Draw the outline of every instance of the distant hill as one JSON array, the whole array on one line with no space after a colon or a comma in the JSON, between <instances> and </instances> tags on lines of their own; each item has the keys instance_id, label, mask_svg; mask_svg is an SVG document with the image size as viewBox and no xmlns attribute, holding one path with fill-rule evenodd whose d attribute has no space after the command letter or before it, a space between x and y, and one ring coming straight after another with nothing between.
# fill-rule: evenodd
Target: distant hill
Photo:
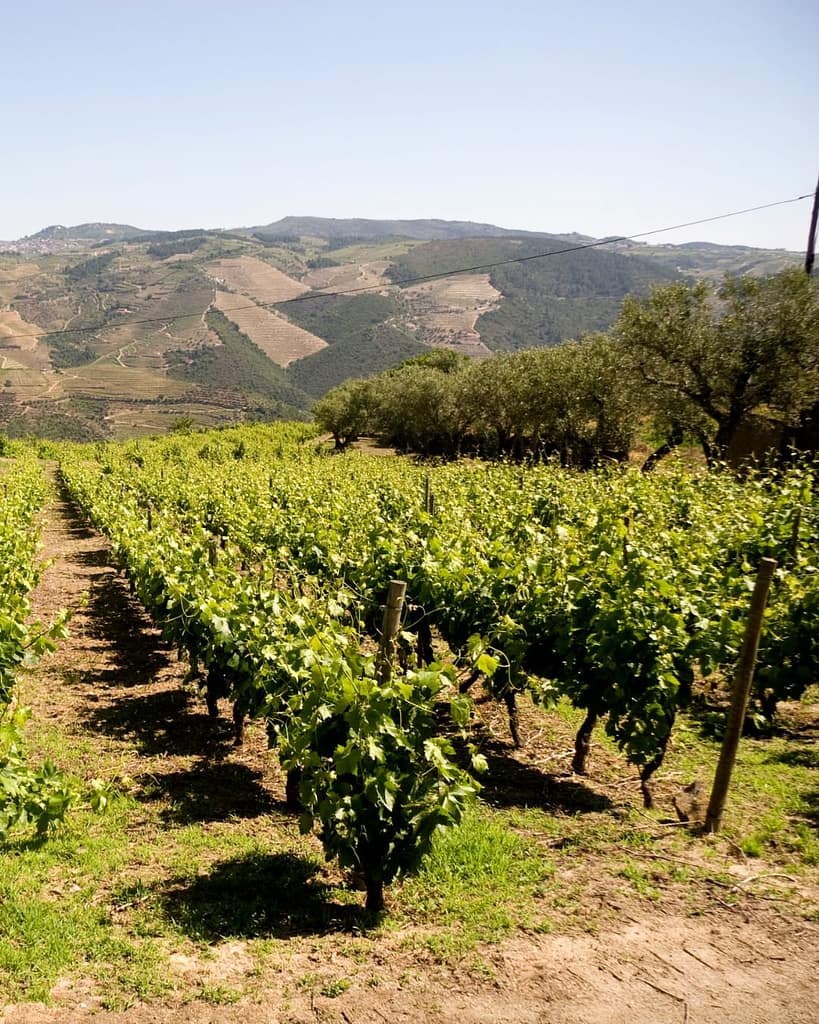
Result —
<instances>
[{"instance_id":1,"label":"distant hill","mask_svg":"<svg viewBox=\"0 0 819 1024\"><path fill-rule=\"evenodd\" d=\"M725 272L767 274L801 261L801 254L699 242L679 246L618 242L551 256L547 253L595 241L587 235L513 231L487 224L433 220L383 220L287 217L262 227L229 231L195 228L165 232L103 222L72 226L53 225L7 246L14 252L0 252L0 433L83 438L119 437L162 432L181 420L216 426L246 420L306 415L312 400L348 378L368 376L438 346L481 359L492 351L553 344L587 331L606 329L615 319L625 294L645 294L652 285L699 278L720 279Z\"/></svg>"},{"instance_id":2,"label":"distant hill","mask_svg":"<svg viewBox=\"0 0 819 1024\"><path fill-rule=\"evenodd\" d=\"M32 235L4 244L10 250L27 255L69 251L86 248L101 242L118 242L136 239L148 234L148 232L134 226L114 223L92 222L75 226L51 225Z\"/></svg>"},{"instance_id":3,"label":"distant hill","mask_svg":"<svg viewBox=\"0 0 819 1024\"><path fill-rule=\"evenodd\" d=\"M415 278L442 274L461 266L480 267L499 263L488 271L490 284L502 295L495 309L482 313L475 325L488 349L515 349L537 345L551 345L583 333L606 329L617 316L623 297L628 294L646 294L651 285L679 280L679 274L642 258L609 252L602 248L565 253L565 240L559 236L543 236L539 238L470 239L459 242L438 241L414 248L394 261L388 273L395 282L411 281ZM560 252L555 257L531 258L553 250Z\"/></svg>"},{"instance_id":4,"label":"distant hill","mask_svg":"<svg viewBox=\"0 0 819 1024\"><path fill-rule=\"evenodd\" d=\"M316 237L330 240L339 239L371 240L393 238L406 238L426 240L536 235L540 233L502 228L491 224L433 219L405 220L345 219L288 216L266 225L234 230L252 235L256 234L284 238Z\"/></svg>"}]
</instances>

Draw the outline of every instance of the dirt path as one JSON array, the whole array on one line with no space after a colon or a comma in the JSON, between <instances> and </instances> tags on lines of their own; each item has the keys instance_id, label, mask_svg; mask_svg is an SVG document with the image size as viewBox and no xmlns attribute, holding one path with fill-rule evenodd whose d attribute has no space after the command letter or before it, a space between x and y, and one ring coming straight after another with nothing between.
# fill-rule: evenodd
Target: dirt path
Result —
<instances>
[{"instance_id":1,"label":"dirt path","mask_svg":"<svg viewBox=\"0 0 819 1024\"><path fill-rule=\"evenodd\" d=\"M482 953L492 970L485 975L428 962L406 948L396 932L359 941L351 954L349 937L336 934L298 934L286 943L289 958L263 970L252 993L231 1006L197 1000L139 1003L121 1012L104 1011L99 995L79 978L60 984L53 994L54 1005L19 1004L0 1009L1 1024L116 1024L229 1024L343 1024L402 1022L553 1024L730 1024L813 1024L819 995L819 926L783 914L774 903L690 914L684 906L623 905L619 927L595 934L539 935L523 933ZM70 638L28 679L26 696L37 718L57 720L68 733L94 737L94 771L106 766L146 779L179 801L193 802L206 793L211 820L219 820L219 800L248 802L246 818L235 827L248 827L253 815L277 806L281 781L265 752L260 730L252 731L249 745L238 752L229 747L227 727L208 720L199 703L178 688L183 671L109 562L107 545L81 522L66 500L55 501L44 518L44 555L54 560L34 596L36 615L46 618L63 606L78 607L87 591L88 601L73 618ZM258 972L240 939L221 939L207 962L169 949L169 971L229 982L243 972ZM348 988L332 997L296 981L329 968L351 980ZM591 927L595 910L608 897L604 889L588 893Z\"/></svg>"}]
</instances>

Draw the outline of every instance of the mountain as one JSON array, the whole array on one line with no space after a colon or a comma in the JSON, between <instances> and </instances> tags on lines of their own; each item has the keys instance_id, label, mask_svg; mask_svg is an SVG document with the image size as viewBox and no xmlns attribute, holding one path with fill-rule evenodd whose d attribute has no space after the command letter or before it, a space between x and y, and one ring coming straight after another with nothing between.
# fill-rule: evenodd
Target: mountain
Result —
<instances>
[{"instance_id":1,"label":"mountain","mask_svg":"<svg viewBox=\"0 0 819 1024\"><path fill-rule=\"evenodd\" d=\"M12 252L0 252L0 433L90 439L162 432L180 421L219 425L250 419L305 416L312 400L343 380L378 372L433 347L445 347L480 359L493 351L554 344L587 331L606 329L615 320L625 294L645 294L652 285L737 272L770 273L802 260L799 254L696 242L682 246L617 242L589 248L590 236L523 232L466 222L339 220L288 217L259 229L154 231L118 224L55 225L10 245Z\"/></svg>"},{"instance_id":2,"label":"mountain","mask_svg":"<svg viewBox=\"0 0 819 1024\"><path fill-rule=\"evenodd\" d=\"M508 229L489 224L435 219L404 220L341 219L329 218L288 216L266 225L234 230L245 234L267 236L278 239L296 239L302 237L312 237L334 240L338 239L379 240L390 238L407 238L425 241L449 239L535 235L539 233Z\"/></svg>"},{"instance_id":3,"label":"mountain","mask_svg":"<svg viewBox=\"0 0 819 1024\"><path fill-rule=\"evenodd\" d=\"M142 229L122 224L98 222L93 222L74 226L51 225L32 235L7 243L2 243L2 249L28 255L67 252L88 248L95 244L107 242L117 242L139 238L149 233Z\"/></svg>"}]
</instances>

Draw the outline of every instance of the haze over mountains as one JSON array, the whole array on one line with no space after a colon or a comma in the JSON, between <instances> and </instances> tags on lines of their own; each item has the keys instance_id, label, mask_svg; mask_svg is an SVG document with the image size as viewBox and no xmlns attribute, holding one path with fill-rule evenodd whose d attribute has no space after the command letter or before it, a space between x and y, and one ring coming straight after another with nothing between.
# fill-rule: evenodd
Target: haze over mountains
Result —
<instances>
[{"instance_id":1,"label":"haze over mountains","mask_svg":"<svg viewBox=\"0 0 819 1024\"><path fill-rule=\"evenodd\" d=\"M733 273L770 274L801 260L800 254L703 243L652 246L623 241L542 258L528 258L593 241L589 236L520 231L484 224L438 220L381 220L286 217L273 223L230 229L151 230L123 224L54 225L14 242L0 243L0 429L6 433L98 438L156 432L184 419L213 425L245 419L306 415L312 400L343 380L378 372L431 347L448 347L480 359L495 350L554 344L587 331L606 329L616 317L624 294L645 294L653 284Z\"/></svg>"}]
</instances>

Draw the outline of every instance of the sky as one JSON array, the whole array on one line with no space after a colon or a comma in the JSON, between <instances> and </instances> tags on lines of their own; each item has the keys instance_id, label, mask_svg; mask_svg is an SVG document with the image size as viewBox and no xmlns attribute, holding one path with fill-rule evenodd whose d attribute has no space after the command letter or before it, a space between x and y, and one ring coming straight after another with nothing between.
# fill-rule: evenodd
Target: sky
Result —
<instances>
[{"instance_id":1,"label":"sky","mask_svg":"<svg viewBox=\"0 0 819 1024\"><path fill-rule=\"evenodd\" d=\"M381 1L142 0L138 2L33 2L0 4L0 138L0 239L11 240L49 225L108 220L153 229L259 226L289 215L475 220L528 230L628 235L814 192L819 171L819 116L815 69L819 6L814 0L675 2L496 0ZM652 237L655 242L709 241L801 250L806 242L811 201L802 202Z\"/></svg>"}]
</instances>

